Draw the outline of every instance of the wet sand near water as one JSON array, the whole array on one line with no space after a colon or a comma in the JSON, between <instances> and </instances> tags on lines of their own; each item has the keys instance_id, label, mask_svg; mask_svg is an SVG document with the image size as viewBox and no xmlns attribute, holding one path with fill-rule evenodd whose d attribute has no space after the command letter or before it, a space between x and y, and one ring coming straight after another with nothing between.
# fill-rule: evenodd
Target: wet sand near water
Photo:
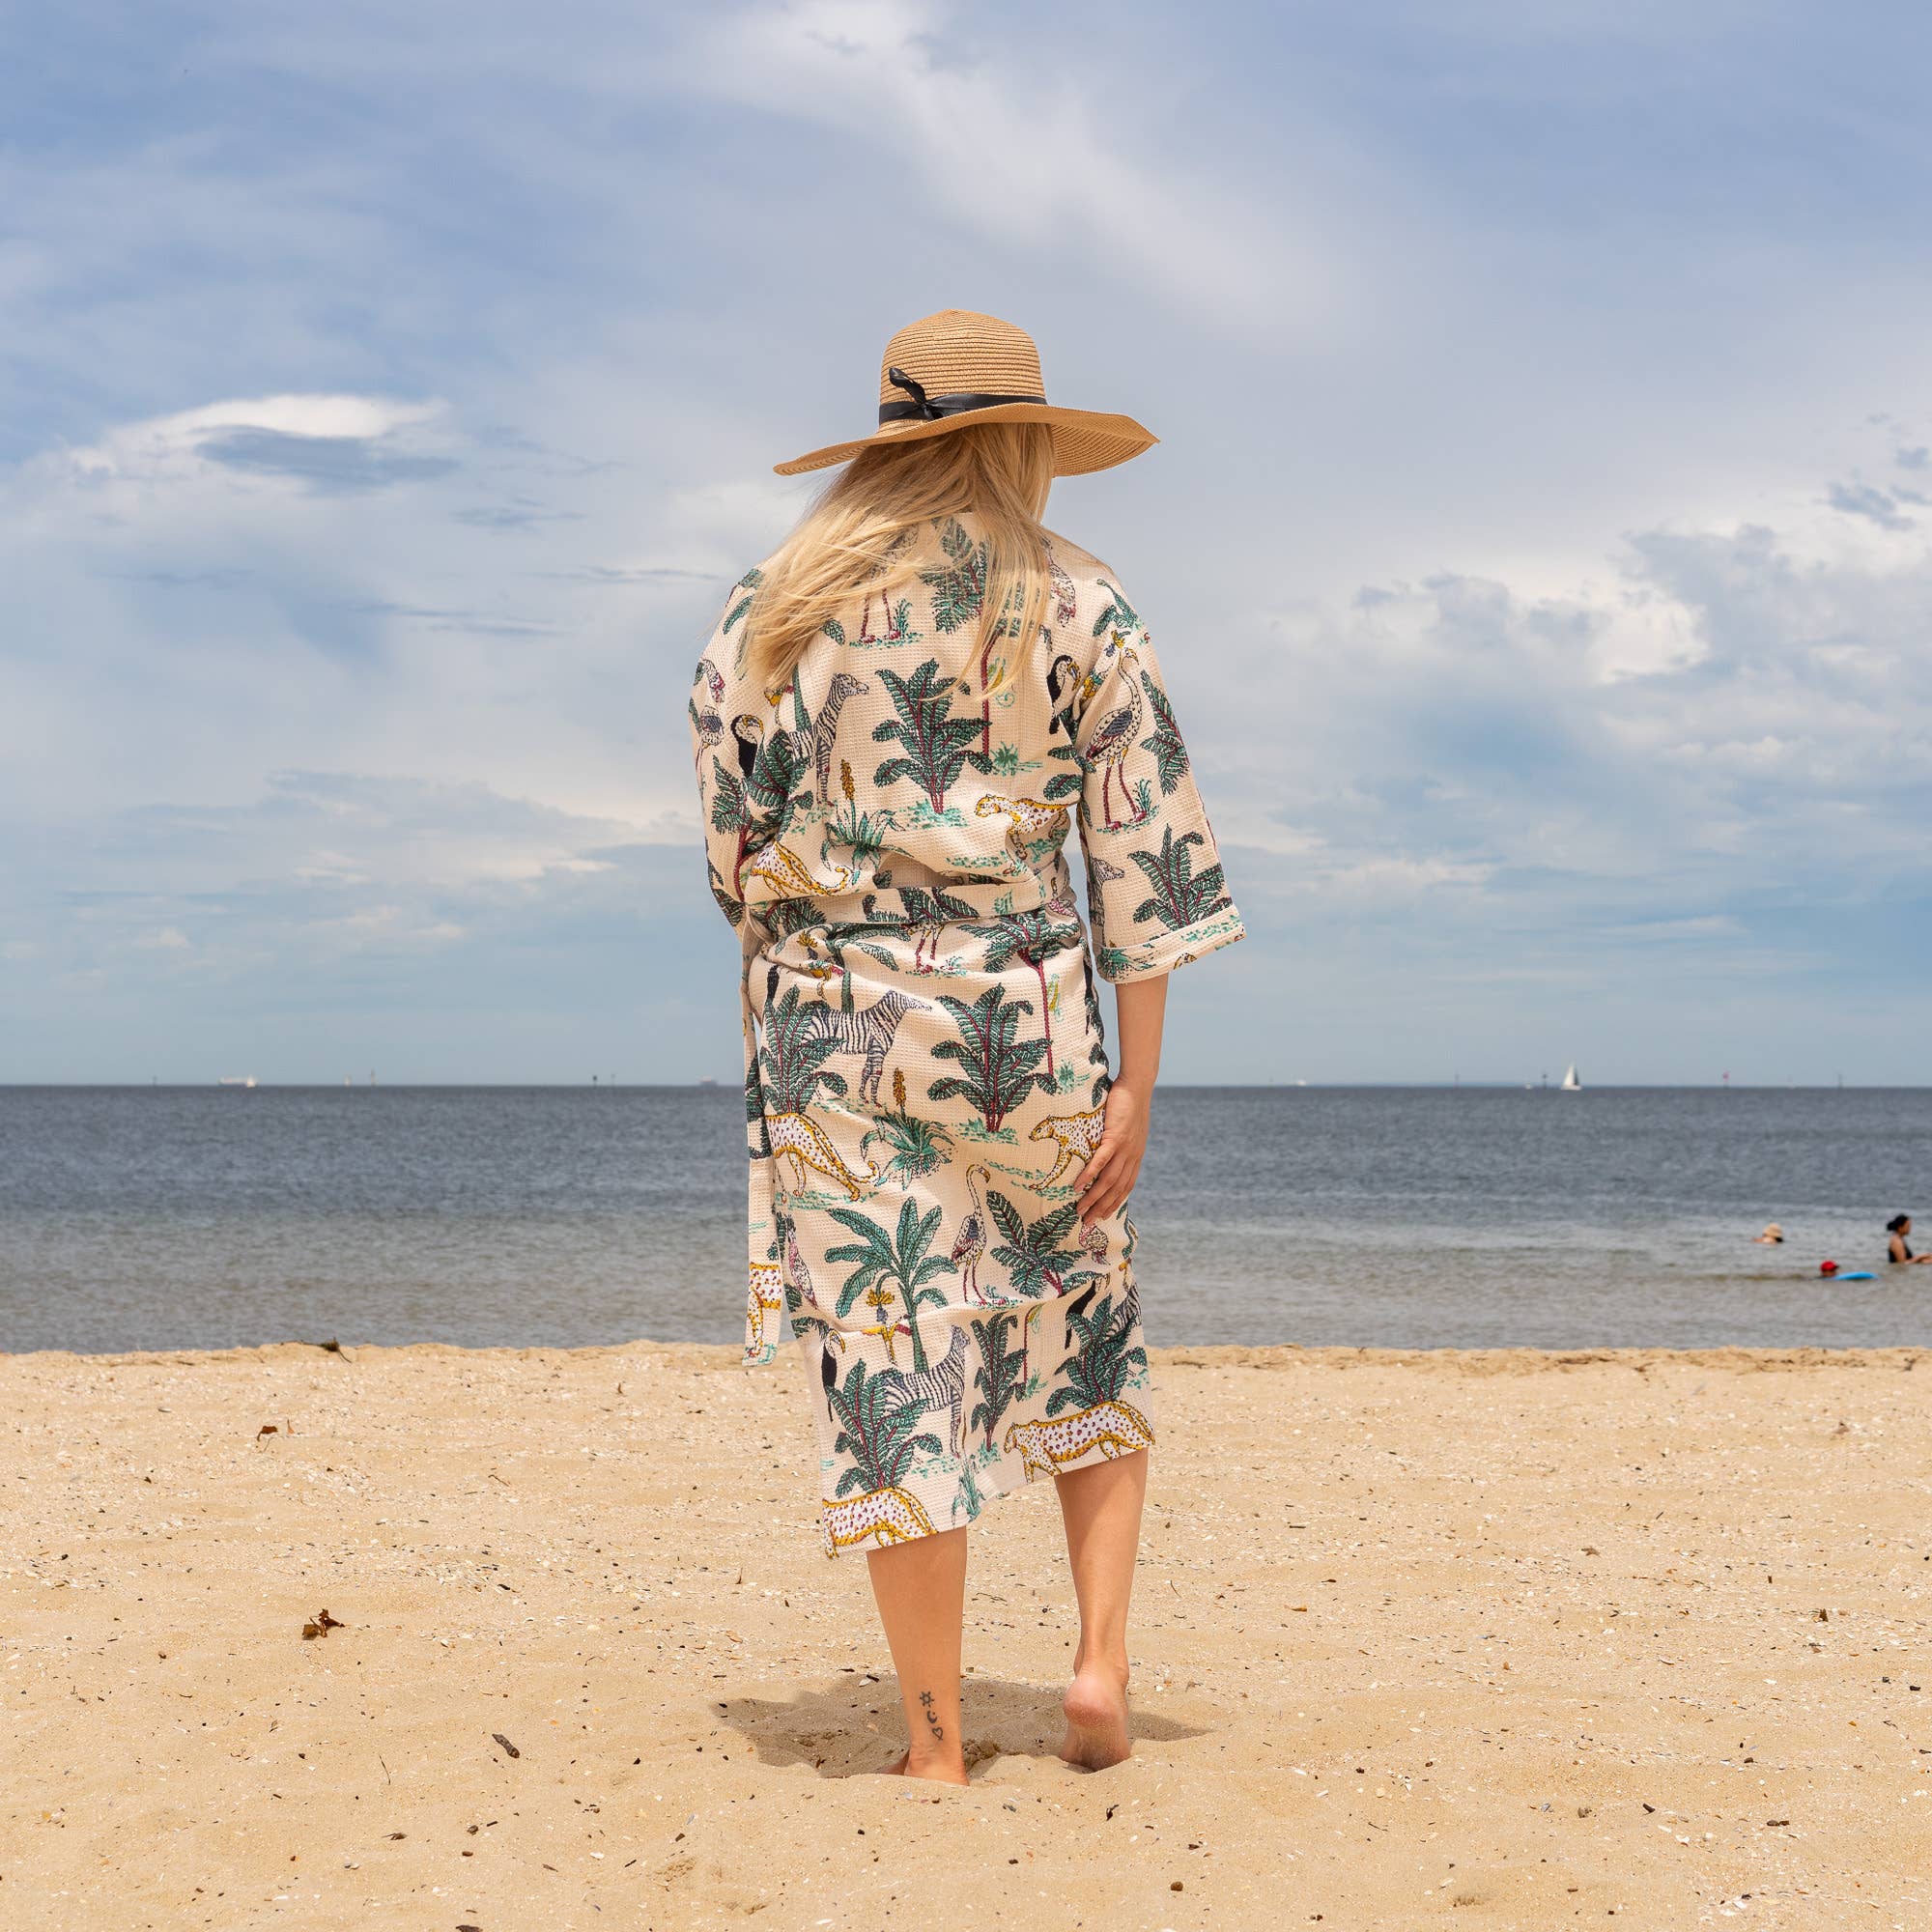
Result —
<instances>
[{"instance_id":1,"label":"wet sand near water","mask_svg":"<svg viewBox=\"0 0 1932 1932\"><path fill-rule=\"evenodd\" d=\"M1203 1349L1154 1350L1159 1446L1136 1610L1136 1758L1098 1775L1052 1757L1074 1625L1048 1487L996 1501L974 1533L965 1713L975 1782L956 1792L859 1776L901 1747L896 1693L860 1560L820 1553L808 1424L795 1368L747 1376L724 1349L644 1345L566 1351L278 1347L213 1354L0 1357L0 1922L10 1927L1242 1927L1923 1926L1932 1920L1932 1357L1920 1350L1557 1354Z\"/></svg>"}]
</instances>

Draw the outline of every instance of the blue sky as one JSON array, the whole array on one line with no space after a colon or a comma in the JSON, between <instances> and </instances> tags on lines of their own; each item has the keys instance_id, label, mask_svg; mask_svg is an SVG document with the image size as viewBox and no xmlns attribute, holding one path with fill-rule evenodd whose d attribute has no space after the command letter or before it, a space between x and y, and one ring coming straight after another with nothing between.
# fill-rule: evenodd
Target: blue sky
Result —
<instances>
[{"instance_id":1,"label":"blue sky","mask_svg":"<svg viewBox=\"0 0 1932 1932\"><path fill-rule=\"evenodd\" d=\"M1923 124L1932 27L1909 7L1500 0L1299 7L517 4L145 4L14 12L0 32L0 1079L540 1079L734 1077L734 946L704 893L682 718L685 676L723 585L771 547L806 497L768 465L866 423L884 337L938 306L988 308L1035 332L1056 398L1138 414L1165 440L1139 464L1059 486L1050 521L1116 564L1152 626L1253 940L1176 981L1168 1072L1179 1080L1528 1078L1576 1058L1594 1080L1922 1081L1932 1023L1932 142Z\"/></svg>"}]
</instances>

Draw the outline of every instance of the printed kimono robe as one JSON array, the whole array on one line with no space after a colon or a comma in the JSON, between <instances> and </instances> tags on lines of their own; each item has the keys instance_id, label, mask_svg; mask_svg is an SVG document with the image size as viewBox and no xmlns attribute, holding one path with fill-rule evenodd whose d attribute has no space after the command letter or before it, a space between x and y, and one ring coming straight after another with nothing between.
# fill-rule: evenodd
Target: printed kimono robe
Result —
<instances>
[{"instance_id":1,"label":"printed kimono robe","mask_svg":"<svg viewBox=\"0 0 1932 1932\"><path fill-rule=\"evenodd\" d=\"M1057 539L1046 626L1004 681L978 657L986 549L972 526L949 518L917 534L895 569L824 628L782 691L754 689L740 652L760 572L734 587L696 672L690 707L713 893L741 936L751 1190L746 1362L768 1362L785 1330L801 1345L819 1445L827 1552L955 1527L1016 1484L1151 1445L1132 1223L1123 1210L1083 1231L1072 1187L1099 1141L1109 1075L1095 980L1162 974L1244 936L1145 626L1103 564ZM1062 848L1078 822L1094 946L1090 953Z\"/></svg>"}]
</instances>

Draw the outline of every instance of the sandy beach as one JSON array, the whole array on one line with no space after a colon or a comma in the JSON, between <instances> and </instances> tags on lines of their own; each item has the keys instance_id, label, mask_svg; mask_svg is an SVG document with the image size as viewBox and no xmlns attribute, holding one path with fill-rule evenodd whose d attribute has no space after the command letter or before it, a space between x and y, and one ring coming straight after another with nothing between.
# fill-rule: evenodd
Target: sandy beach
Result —
<instances>
[{"instance_id":1,"label":"sandy beach","mask_svg":"<svg viewBox=\"0 0 1932 1932\"><path fill-rule=\"evenodd\" d=\"M975 1533L966 1709L975 1784L962 1793L859 1776L898 1748L897 1700L859 1559L822 1556L797 1371L745 1375L724 1350L649 1345L574 1351L284 1347L221 1353L0 1359L7 1424L0 1471L0 1923L25 1927L1545 1927L1567 1924L1923 1927L1932 1888L1932 1352L1439 1353L1221 1349L1156 1351L1159 1447L1136 1610L1137 1756L1112 1772L1075 1773L1050 1755L1074 1625L1045 1487L998 1502Z\"/></svg>"}]
</instances>

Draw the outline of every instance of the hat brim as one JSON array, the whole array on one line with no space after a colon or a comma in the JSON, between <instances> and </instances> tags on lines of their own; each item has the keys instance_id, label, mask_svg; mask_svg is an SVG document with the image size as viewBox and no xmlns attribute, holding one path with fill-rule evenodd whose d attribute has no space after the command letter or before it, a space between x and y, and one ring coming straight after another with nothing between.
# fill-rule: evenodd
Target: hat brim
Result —
<instances>
[{"instance_id":1,"label":"hat brim","mask_svg":"<svg viewBox=\"0 0 1932 1932\"><path fill-rule=\"evenodd\" d=\"M922 440L973 425L1008 422L1044 424L1054 430L1055 475L1093 473L1123 463L1151 448L1159 440L1134 419L1123 415L1081 411L1045 404L1003 404L928 420L913 419L885 424L870 436L832 445L774 466L776 474L792 475L845 463L866 448L881 444Z\"/></svg>"}]
</instances>

